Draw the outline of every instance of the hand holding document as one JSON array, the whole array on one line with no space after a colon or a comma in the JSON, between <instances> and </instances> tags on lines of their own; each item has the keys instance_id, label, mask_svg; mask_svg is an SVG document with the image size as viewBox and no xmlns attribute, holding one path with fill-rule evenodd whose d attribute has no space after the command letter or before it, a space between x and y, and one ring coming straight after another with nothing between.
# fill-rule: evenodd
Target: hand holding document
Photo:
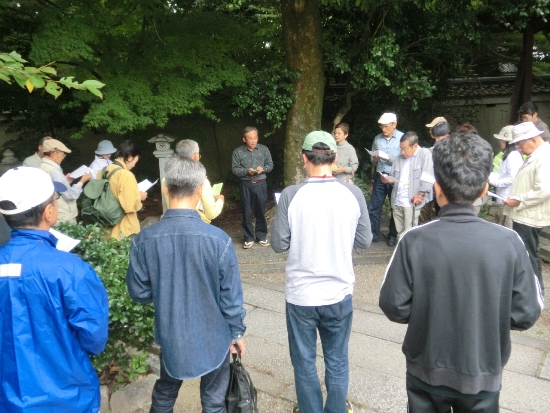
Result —
<instances>
[{"instance_id":1,"label":"hand holding document","mask_svg":"<svg viewBox=\"0 0 550 413\"><path fill-rule=\"evenodd\" d=\"M216 196L221 194L222 186L223 188L223 183L217 183L212 186L213 195Z\"/></svg>"},{"instance_id":2,"label":"hand holding document","mask_svg":"<svg viewBox=\"0 0 550 413\"><path fill-rule=\"evenodd\" d=\"M151 183L147 178L139 183L138 184L138 188L140 192L145 192L148 190L158 182L158 178L155 182Z\"/></svg>"},{"instance_id":3,"label":"hand holding document","mask_svg":"<svg viewBox=\"0 0 550 413\"><path fill-rule=\"evenodd\" d=\"M396 179L392 176L379 172L382 178L382 182L384 183L388 183L392 184L396 182Z\"/></svg>"},{"instance_id":4,"label":"hand holding document","mask_svg":"<svg viewBox=\"0 0 550 413\"><path fill-rule=\"evenodd\" d=\"M505 198L504 198L490 191L488 191L487 194L489 196L494 197L498 199L503 200L503 201L507 199Z\"/></svg>"},{"instance_id":5,"label":"hand holding document","mask_svg":"<svg viewBox=\"0 0 550 413\"><path fill-rule=\"evenodd\" d=\"M78 245L82 241L70 237L52 228L50 228L49 232L56 237L58 241L56 245L56 249L67 252L69 252Z\"/></svg>"},{"instance_id":6,"label":"hand holding document","mask_svg":"<svg viewBox=\"0 0 550 413\"><path fill-rule=\"evenodd\" d=\"M91 169L85 165L82 165L74 171L69 174L70 177L74 179L76 179L88 173L93 173L92 169Z\"/></svg>"},{"instance_id":7,"label":"hand holding document","mask_svg":"<svg viewBox=\"0 0 550 413\"><path fill-rule=\"evenodd\" d=\"M379 150L371 151L366 148L364 148L372 157L376 156L386 161L389 161L390 158L388 154L381 150Z\"/></svg>"}]
</instances>

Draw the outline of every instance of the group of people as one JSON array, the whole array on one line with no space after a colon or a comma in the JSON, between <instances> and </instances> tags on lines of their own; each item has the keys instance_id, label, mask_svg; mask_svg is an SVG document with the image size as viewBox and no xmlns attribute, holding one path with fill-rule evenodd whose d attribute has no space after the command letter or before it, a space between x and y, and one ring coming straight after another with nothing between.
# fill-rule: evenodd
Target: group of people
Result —
<instances>
[{"instance_id":1,"label":"group of people","mask_svg":"<svg viewBox=\"0 0 550 413\"><path fill-rule=\"evenodd\" d=\"M142 202L147 198L147 193L139 191L135 175L130 172L138 162L140 154L138 147L135 142L128 140L122 141L117 150L110 140L104 140L99 143L95 153L95 158L89 167L90 171L75 179L71 177L69 173L65 174L61 166L66 156L72 152L64 143L47 135L39 141L37 152L23 161L24 166L40 169L48 174L53 182L59 182L65 187L65 191L59 193L57 222L63 222L76 223L78 215L77 199L81 196L85 184L91 180L106 177L113 173L109 180L109 186L124 211L124 216L118 224L108 228L110 237L118 239L130 236L138 233L140 228L137 213L143 207Z\"/></svg>"},{"instance_id":2,"label":"group of people","mask_svg":"<svg viewBox=\"0 0 550 413\"><path fill-rule=\"evenodd\" d=\"M380 293L379 305L390 320L409 325L402 348L406 358L408 407L409 412L497 412L503 368L511 355L510 329L524 330L535 324L543 307L542 276L537 256L530 254L541 226L550 225L550 193L548 189L550 148L533 122L526 121L500 132L497 138L517 147L526 157L503 202L503 214L511 219L514 230L479 219L473 204L487 193L490 181L506 180L511 150L503 155L498 175L492 175L494 158L490 144L472 130L452 132L445 119L428 126L437 143L430 149L420 148L415 132L399 133L395 114L385 112L379 120L381 131L372 148L379 151L376 180L380 197L391 196L397 246L390 261ZM241 179L244 249L256 242L277 252L288 252L285 287L287 332L298 403L293 413L348 413L354 410L347 397L349 380L348 347L352 327L354 276L352 248L368 249L377 236L374 195L369 209L361 190L352 183L357 161L345 141L350 128L341 123L333 135L317 130L304 137L301 156L308 180L282 190L269 240L265 221L266 175L274 168L268 148L258 144L258 130L250 126L243 131L243 144L233 152L232 171ZM2 350L0 404L7 411L99 412L99 383L87 356L101 352L107 340L108 306L106 290L92 268L74 255L55 250L56 238L48 231L57 221L61 196L72 187L61 171L49 175L36 168L18 167L0 176L0 210L12 231L8 243L0 248L0 296L4 301L0 344ZM231 353L245 354L246 314L239 268L231 237L208 222L224 200L213 197L196 141L179 141L175 155L167 161L162 189L169 209L160 220L133 236L126 282L130 296L139 303L155 303L155 340L161 349L161 373L153 388L151 412L172 412L183 379L201 377L200 392L203 413L224 412ZM129 172L140 158L135 147L125 143L118 148L112 166ZM53 138L42 142L43 155L59 166L68 149ZM319 334L324 357L326 398L324 402L316 367L316 342ZM415 226L420 210L432 201L439 207L438 217L425 225ZM133 181L121 179L120 188L131 186L138 204ZM430 260L411 260L429 249Z\"/></svg>"}]
</instances>

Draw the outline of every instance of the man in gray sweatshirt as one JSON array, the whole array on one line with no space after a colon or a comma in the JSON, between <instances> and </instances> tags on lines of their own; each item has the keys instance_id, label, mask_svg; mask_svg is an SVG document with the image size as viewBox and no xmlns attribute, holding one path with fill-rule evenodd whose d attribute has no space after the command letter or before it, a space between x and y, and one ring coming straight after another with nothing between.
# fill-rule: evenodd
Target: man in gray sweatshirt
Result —
<instances>
[{"instance_id":1,"label":"man in gray sweatshirt","mask_svg":"<svg viewBox=\"0 0 550 413\"><path fill-rule=\"evenodd\" d=\"M352 248L368 248L372 240L369 216L365 199L360 189L353 185L338 180L332 176L332 165L337 163L337 147L334 138L326 132L316 131L307 135L302 147L302 157L309 179L302 183L288 187L281 193L271 237L271 246L277 252L289 251L286 269L286 315L290 354L294 370L298 406L294 412L307 413L352 411L351 404L346 400L349 376L348 361L348 347L353 313L352 296L355 279L352 260ZM323 398L315 364L317 331L320 335L326 368L325 377L327 392L326 403L323 410Z\"/></svg>"}]
</instances>

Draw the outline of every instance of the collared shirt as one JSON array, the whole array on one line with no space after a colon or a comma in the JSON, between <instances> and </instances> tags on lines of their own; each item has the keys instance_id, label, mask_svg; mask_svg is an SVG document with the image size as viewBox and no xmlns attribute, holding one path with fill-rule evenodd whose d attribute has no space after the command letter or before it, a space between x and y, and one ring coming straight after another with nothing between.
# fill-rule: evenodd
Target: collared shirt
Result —
<instances>
[{"instance_id":1,"label":"collared shirt","mask_svg":"<svg viewBox=\"0 0 550 413\"><path fill-rule=\"evenodd\" d=\"M57 240L48 230L18 229L13 231L11 239L6 245L0 248L0 291L2 314L0 329L0 375L2 379L2 389L0 393L1 412L56 412L61 413L84 412L98 412L100 405L99 383L97 375L89 359L89 353L98 354L103 351L108 337L108 319L109 309L107 293L101 281L92 268L74 254L60 251L55 248Z\"/></svg>"},{"instance_id":2,"label":"collared shirt","mask_svg":"<svg viewBox=\"0 0 550 413\"><path fill-rule=\"evenodd\" d=\"M42 169L49 173L52 181L59 182L66 186L67 190L60 195L67 201L75 201L79 197L82 192L83 185L79 182L73 185L70 184L67 180L60 165L49 159L43 157L42 162L50 167L43 167Z\"/></svg>"},{"instance_id":3,"label":"collared shirt","mask_svg":"<svg viewBox=\"0 0 550 413\"><path fill-rule=\"evenodd\" d=\"M42 159L37 153L34 154L28 157L23 161L23 165L29 167L31 167L40 168L42 160Z\"/></svg>"},{"instance_id":4,"label":"collared shirt","mask_svg":"<svg viewBox=\"0 0 550 413\"><path fill-rule=\"evenodd\" d=\"M144 229L133 239L130 254L130 263L127 274L127 283L130 296L140 303L155 303L155 340L161 346L165 368L170 376L179 379L199 377L217 368L224 360L228 352L231 339L239 339L245 332L243 299L240 273L233 244L229 236L219 228L204 223L194 209L169 209L160 221Z\"/></svg>"},{"instance_id":5,"label":"collared shirt","mask_svg":"<svg viewBox=\"0 0 550 413\"><path fill-rule=\"evenodd\" d=\"M380 159L377 165L377 172L388 174L391 172L391 165L393 161L392 157L393 158L400 155L400 139L404 133L396 129L393 134L391 138L385 138L383 134L381 133L375 137L373 144L373 151L377 150L381 150L387 153L391 157L389 162Z\"/></svg>"},{"instance_id":6,"label":"collared shirt","mask_svg":"<svg viewBox=\"0 0 550 413\"><path fill-rule=\"evenodd\" d=\"M266 173L270 173L273 168L273 161L269 149L264 145L258 144L251 152L246 145L242 145L234 150L232 158L232 173L242 180L259 180L266 179ZM251 168L255 169L261 165L264 169L264 173L253 175L248 175L248 169Z\"/></svg>"}]
</instances>

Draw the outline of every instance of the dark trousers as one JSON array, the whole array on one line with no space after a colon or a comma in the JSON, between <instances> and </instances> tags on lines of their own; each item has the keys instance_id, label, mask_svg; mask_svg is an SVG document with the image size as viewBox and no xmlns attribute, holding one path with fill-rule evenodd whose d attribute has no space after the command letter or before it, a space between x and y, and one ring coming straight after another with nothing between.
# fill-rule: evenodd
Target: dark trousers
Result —
<instances>
[{"instance_id":1,"label":"dark trousers","mask_svg":"<svg viewBox=\"0 0 550 413\"><path fill-rule=\"evenodd\" d=\"M515 222L513 222L513 227L524 243L527 251L534 271L539 281L542 290L544 293L544 287L542 273L542 264L539 249L539 235L542 229L543 228L537 228Z\"/></svg>"},{"instance_id":2,"label":"dark trousers","mask_svg":"<svg viewBox=\"0 0 550 413\"><path fill-rule=\"evenodd\" d=\"M230 369L229 348L228 353L222 364L216 369L208 373L201 377L200 388L200 394L203 413L226 413L225 398L229 384L230 374ZM174 405L178 396L179 390L182 384L182 380L171 377L166 371L161 354L160 357L160 367L161 365L160 377L155 383L152 394L152 403L150 413L172 413Z\"/></svg>"},{"instance_id":3,"label":"dark trousers","mask_svg":"<svg viewBox=\"0 0 550 413\"><path fill-rule=\"evenodd\" d=\"M373 188L369 208L369 215L373 237L373 242L379 241L381 237L380 225L382 209L384 204L385 198L391 199L391 196L393 185L383 183L380 178L380 174L376 172L373 183ZM393 216L393 211L391 214L389 228L389 235L397 238L397 232Z\"/></svg>"},{"instance_id":4,"label":"dark trousers","mask_svg":"<svg viewBox=\"0 0 550 413\"><path fill-rule=\"evenodd\" d=\"M248 181L241 180L240 185L241 204L243 215L242 227L245 242L266 240L267 234L267 222L265 216L265 207L267 200L267 185L265 181L256 183ZM254 215L256 218L255 230L252 221Z\"/></svg>"},{"instance_id":5,"label":"dark trousers","mask_svg":"<svg viewBox=\"0 0 550 413\"><path fill-rule=\"evenodd\" d=\"M487 398L479 399L471 398L449 397L437 395L428 392L415 385L408 378L406 383L408 400L408 413L499 413L499 392Z\"/></svg>"}]
</instances>

